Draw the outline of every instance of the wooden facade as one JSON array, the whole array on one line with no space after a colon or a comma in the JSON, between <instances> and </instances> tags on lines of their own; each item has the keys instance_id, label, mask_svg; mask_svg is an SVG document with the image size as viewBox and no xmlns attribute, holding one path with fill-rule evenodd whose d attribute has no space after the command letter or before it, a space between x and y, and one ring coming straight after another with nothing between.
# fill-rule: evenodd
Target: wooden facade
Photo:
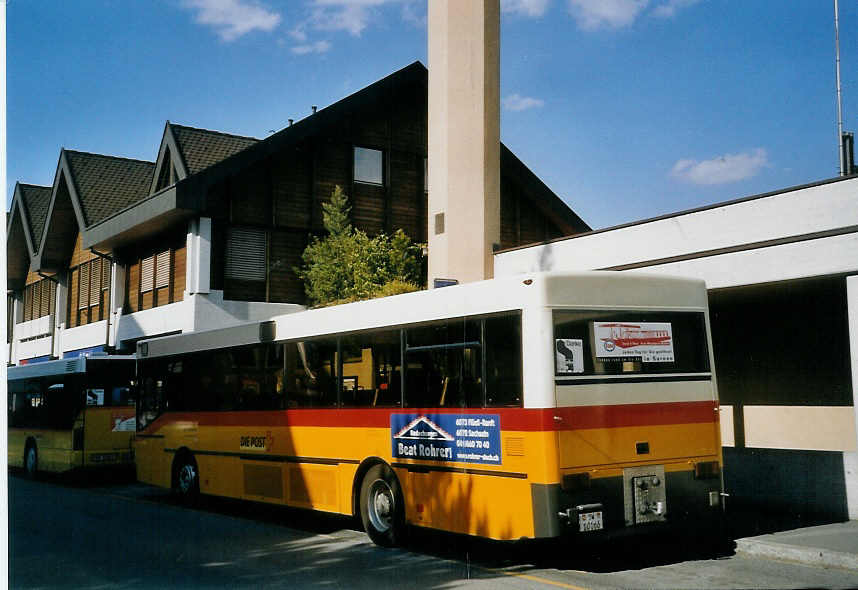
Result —
<instances>
[{"instance_id":1,"label":"wooden facade","mask_svg":"<svg viewBox=\"0 0 858 590\"><path fill-rule=\"evenodd\" d=\"M182 225L144 242L139 243L116 253L126 270L125 297L123 304L123 313L131 313L154 308L183 300L186 282L186 228Z\"/></svg>"},{"instance_id":2,"label":"wooden facade","mask_svg":"<svg viewBox=\"0 0 858 590\"><path fill-rule=\"evenodd\" d=\"M427 97L425 71L420 75L388 78L360 93L328 108L334 112L314 114L300 124L315 126L313 131L268 153L248 166L239 168L209 189L207 213L213 220L211 287L224 290L225 299L299 303L305 302L304 288L292 269L301 265L301 255L311 235L322 235L322 203L327 202L337 184L348 194L354 226L372 235L401 229L416 242L427 242L426 158L427 154ZM570 225L547 213L547 207L538 203L555 196L540 182L542 193L520 181L523 166L514 156L501 159L501 245L502 249L574 233ZM265 274L252 279L236 277L229 259L231 227L260 232L264 237ZM362 182L355 178L355 149L377 150L382 156L381 183Z\"/></svg>"},{"instance_id":3,"label":"wooden facade","mask_svg":"<svg viewBox=\"0 0 858 590\"><path fill-rule=\"evenodd\" d=\"M81 246L81 236L79 232L69 262L67 281L68 290L67 303L66 324L68 328L85 325L106 319L109 312L111 279L112 268L110 260L95 254L88 250L83 250Z\"/></svg>"},{"instance_id":4,"label":"wooden facade","mask_svg":"<svg viewBox=\"0 0 858 590\"><path fill-rule=\"evenodd\" d=\"M34 272L29 272L26 279L22 299L23 310L22 321L28 321L46 316L54 312L56 297L56 282L42 276Z\"/></svg>"}]
</instances>

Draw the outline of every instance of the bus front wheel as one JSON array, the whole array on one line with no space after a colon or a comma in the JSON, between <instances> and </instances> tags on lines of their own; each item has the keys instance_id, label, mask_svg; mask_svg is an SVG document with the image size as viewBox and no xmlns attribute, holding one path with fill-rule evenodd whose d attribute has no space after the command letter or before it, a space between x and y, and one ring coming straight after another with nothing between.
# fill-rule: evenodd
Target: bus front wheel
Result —
<instances>
[{"instance_id":1,"label":"bus front wheel","mask_svg":"<svg viewBox=\"0 0 858 590\"><path fill-rule=\"evenodd\" d=\"M38 470L38 454L36 444L31 442L27 446L24 459L24 466L27 477L31 478L35 478Z\"/></svg>"},{"instance_id":2,"label":"bus front wheel","mask_svg":"<svg viewBox=\"0 0 858 590\"><path fill-rule=\"evenodd\" d=\"M174 493L178 499L185 503L193 503L199 494L199 473L197 465L193 457L190 453L183 453L174 460L172 488Z\"/></svg>"},{"instance_id":3,"label":"bus front wheel","mask_svg":"<svg viewBox=\"0 0 858 590\"><path fill-rule=\"evenodd\" d=\"M362 481L359 502L362 523L369 537L375 544L386 547L396 546L402 542L405 530L404 513L404 501L400 485L393 471L385 465L377 465L369 469Z\"/></svg>"}]
</instances>

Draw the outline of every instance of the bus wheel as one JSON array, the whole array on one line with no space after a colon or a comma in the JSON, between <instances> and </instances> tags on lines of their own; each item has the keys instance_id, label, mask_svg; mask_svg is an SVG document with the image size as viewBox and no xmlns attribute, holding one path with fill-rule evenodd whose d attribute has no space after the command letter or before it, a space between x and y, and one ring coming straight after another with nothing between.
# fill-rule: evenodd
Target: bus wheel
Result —
<instances>
[{"instance_id":1,"label":"bus wheel","mask_svg":"<svg viewBox=\"0 0 858 590\"><path fill-rule=\"evenodd\" d=\"M377 465L369 469L362 481L359 501L362 523L368 535L373 542L380 546L389 547L395 546L403 541L405 529L404 516L404 501L400 485L393 471L385 465Z\"/></svg>"},{"instance_id":2,"label":"bus wheel","mask_svg":"<svg viewBox=\"0 0 858 590\"><path fill-rule=\"evenodd\" d=\"M199 474L197 465L193 457L190 453L184 453L176 457L174 462L172 484L172 490L176 497L185 503L191 503L196 499L199 494Z\"/></svg>"},{"instance_id":3,"label":"bus wheel","mask_svg":"<svg viewBox=\"0 0 858 590\"><path fill-rule=\"evenodd\" d=\"M26 447L24 459L24 467L26 475L31 479L35 478L38 470L38 454L36 444L31 442Z\"/></svg>"}]
</instances>

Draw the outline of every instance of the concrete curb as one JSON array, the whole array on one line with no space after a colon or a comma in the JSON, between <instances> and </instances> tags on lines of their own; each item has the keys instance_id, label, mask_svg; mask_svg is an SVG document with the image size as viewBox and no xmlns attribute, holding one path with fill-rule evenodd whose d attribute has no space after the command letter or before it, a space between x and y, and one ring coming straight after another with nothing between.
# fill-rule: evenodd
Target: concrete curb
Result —
<instances>
[{"instance_id":1,"label":"concrete curb","mask_svg":"<svg viewBox=\"0 0 858 590\"><path fill-rule=\"evenodd\" d=\"M751 557L762 557L785 561L798 562L804 564L825 567L831 567L858 571L858 555L834 551L822 548L806 547L766 541L754 538L736 539L736 554Z\"/></svg>"}]
</instances>

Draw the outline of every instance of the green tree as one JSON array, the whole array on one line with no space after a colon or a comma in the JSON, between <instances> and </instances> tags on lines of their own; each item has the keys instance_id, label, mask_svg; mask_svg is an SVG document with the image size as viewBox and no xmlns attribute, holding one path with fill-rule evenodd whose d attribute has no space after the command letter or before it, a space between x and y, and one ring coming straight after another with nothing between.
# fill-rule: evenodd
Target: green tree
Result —
<instances>
[{"instance_id":1,"label":"green tree","mask_svg":"<svg viewBox=\"0 0 858 590\"><path fill-rule=\"evenodd\" d=\"M415 291L421 289L422 245L414 243L400 228L391 237L383 233L371 238L364 232L353 227L350 221L351 208L341 187L336 186L328 203L323 204L323 222L327 235L321 238L314 236L302 255L303 266L294 270L304 282L306 295L311 305L322 306Z\"/></svg>"}]
</instances>

